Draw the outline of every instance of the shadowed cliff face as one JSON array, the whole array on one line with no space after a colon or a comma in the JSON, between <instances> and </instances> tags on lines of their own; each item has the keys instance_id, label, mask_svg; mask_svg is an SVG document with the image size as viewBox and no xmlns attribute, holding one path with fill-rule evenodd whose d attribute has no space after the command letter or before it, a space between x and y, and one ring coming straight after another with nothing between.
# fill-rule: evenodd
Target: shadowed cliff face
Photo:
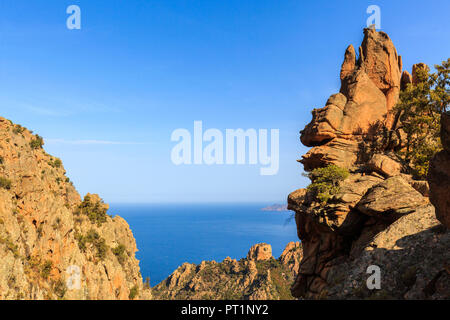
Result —
<instances>
[{"instance_id":1,"label":"shadowed cliff face","mask_svg":"<svg viewBox=\"0 0 450 320\"><path fill-rule=\"evenodd\" d=\"M397 117L391 111L397 102L401 88L414 81L415 70L423 64L414 65L412 77L407 71L402 72L402 61L390 39L385 33L365 28L365 36L357 57L354 48L350 45L346 50L340 74L341 90L329 98L324 108L313 111L313 119L301 133L301 143L312 148L300 161L308 171L334 164L350 171L349 177L339 183L339 191L325 203L319 203L311 190L299 189L288 196L288 208L295 211L298 235L302 242L303 256L292 292L293 296L307 298L440 298L449 296L450 287L445 285L449 280L450 247L448 230L438 228L439 224L428 198L429 190L427 181L414 181L411 176L402 173L402 165L393 150L403 147L402 134L395 125ZM382 290L368 290L366 286L366 269L371 265L380 266L382 274ZM400 284L402 277L409 278ZM410 243L400 239L411 239ZM412 270L406 266L416 266Z\"/></svg>"},{"instance_id":2,"label":"shadowed cliff face","mask_svg":"<svg viewBox=\"0 0 450 320\"><path fill-rule=\"evenodd\" d=\"M431 194L431 201L436 208L436 215L440 222L449 228L450 228L450 113L445 113L441 115L441 141L444 149L435 156L430 163L430 166L428 180L430 184Z\"/></svg>"},{"instance_id":3,"label":"shadowed cliff face","mask_svg":"<svg viewBox=\"0 0 450 320\"><path fill-rule=\"evenodd\" d=\"M83 202L68 178L60 160L49 155L42 149L42 139L24 128L0 117L0 261L0 299L124 299L144 297L149 298L149 292L143 290L143 284L135 254L137 250L135 240L127 223L120 217L111 217L106 213L108 208L97 195L87 195Z\"/></svg>"}]
</instances>

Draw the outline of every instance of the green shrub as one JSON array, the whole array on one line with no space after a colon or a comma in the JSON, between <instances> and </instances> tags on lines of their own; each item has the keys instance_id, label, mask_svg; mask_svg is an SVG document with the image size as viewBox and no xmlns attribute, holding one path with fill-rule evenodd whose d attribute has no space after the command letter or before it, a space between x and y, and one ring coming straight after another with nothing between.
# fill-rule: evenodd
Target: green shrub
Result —
<instances>
[{"instance_id":1,"label":"green shrub","mask_svg":"<svg viewBox=\"0 0 450 320\"><path fill-rule=\"evenodd\" d=\"M42 278L47 279L48 279L49 276L53 265L51 261L47 261L42 265L41 274Z\"/></svg>"},{"instance_id":2,"label":"green shrub","mask_svg":"<svg viewBox=\"0 0 450 320\"><path fill-rule=\"evenodd\" d=\"M308 175L312 182L307 188L307 190L313 193L316 200L325 205L331 197L339 192L339 183L349 177L349 172L347 169L341 168L335 165L330 165L322 168L317 168L312 171Z\"/></svg>"},{"instance_id":3,"label":"green shrub","mask_svg":"<svg viewBox=\"0 0 450 320\"><path fill-rule=\"evenodd\" d=\"M65 282L61 279L59 279L53 286L53 290L56 295L59 299L62 299L66 293L67 291L67 287Z\"/></svg>"},{"instance_id":4,"label":"green shrub","mask_svg":"<svg viewBox=\"0 0 450 320\"><path fill-rule=\"evenodd\" d=\"M0 237L0 244L2 244L6 245L7 249L11 251L13 253L14 257L19 257L19 252L18 247L12 240L8 238L4 238Z\"/></svg>"},{"instance_id":5,"label":"green shrub","mask_svg":"<svg viewBox=\"0 0 450 320\"><path fill-rule=\"evenodd\" d=\"M130 289L129 298L129 299L133 300L136 296L137 298L138 292L139 294L139 289L137 285L135 285Z\"/></svg>"},{"instance_id":6,"label":"green shrub","mask_svg":"<svg viewBox=\"0 0 450 320\"><path fill-rule=\"evenodd\" d=\"M48 161L48 163L51 167L56 168L54 167L59 168L60 168L62 164L62 161L59 159L54 159L56 160L52 160Z\"/></svg>"},{"instance_id":7,"label":"green shrub","mask_svg":"<svg viewBox=\"0 0 450 320\"><path fill-rule=\"evenodd\" d=\"M97 256L100 260L104 260L106 256L108 248L108 247L106 244L105 239L101 238L99 240L94 243L96 244L94 244L97 250Z\"/></svg>"},{"instance_id":8,"label":"green shrub","mask_svg":"<svg viewBox=\"0 0 450 320\"><path fill-rule=\"evenodd\" d=\"M13 133L18 134L20 134L24 132L25 128L19 125L15 125L13 131Z\"/></svg>"},{"instance_id":9,"label":"green shrub","mask_svg":"<svg viewBox=\"0 0 450 320\"><path fill-rule=\"evenodd\" d=\"M77 240L79 248L82 252L85 252L87 248L86 246L86 242L85 238L82 234L78 233L75 234L75 239Z\"/></svg>"},{"instance_id":10,"label":"green shrub","mask_svg":"<svg viewBox=\"0 0 450 320\"><path fill-rule=\"evenodd\" d=\"M60 159L56 159L54 162L54 166L57 168L60 168L62 164L62 161Z\"/></svg>"},{"instance_id":11,"label":"green shrub","mask_svg":"<svg viewBox=\"0 0 450 320\"><path fill-rule=\"evenodd\" d=\"M430 74L429 68L418 68L416 71L416 84L408 84L407 88L401 91L398 103L393 109L393 113L398 116L399 122L396 129L401 129L405 134L404 147L396 150L403 163L408 169L408 173L413 174L415 178L422 179L427 176L429 166L429 162L434 155L442 149L440 138L440 121L441 113L445 112L449 107L450 103L450 58L441 65L435 65L436 73Z\"/></svg>"},{"instance_id":12,"label":"green shrub","mask_svg":"<svg viewBox=\"0 0 450 320\"><path fill-rule=\"evenodd\" d=\"M8 190L11 189L12 181L4 177L0 177L0 188L3 188Z\"/></svg>"},{"instance_id":13,"label":"green shrub","mask_svg":"<svg viewBox=\"0 0 450 320\"><path fill-rule=\"evenodd\" d=\"M122 264L125 262L126 258L126 248L123 244L119 244L117 247L112 249L112 253L116 256L120 264Z\"/></svg>"},{"instance_id":14,"label":"green shrub","mask_svg":"<svg viewBox=\"0 0 450 320\"><path fill-rule=\"evenodd\" d=\"M88 232L84 237L82 234L76 233L75 237L78 242L79 247L81 251L85 252L87 248L87 244L91 244L96 250L97 252L95 256L101 260L104 260L106 256L108 248L104 239L93 229L92 229L88 231Z\"/></svg>"},{"instance_id":15,"label":"green shrub","mask_svg":"<svg viewBox=\"0 0 450 320\"><path fill-rule=\"evenodd\" d=\"M37 149L42 148L43 144L44 146L44 142L43 138L38 135L36 135L34 139L31 140L30 145L32 149Z\"/></svg>"},{"instance_id":16,"label":"green shrub","mask_svg":"<svg viewBox=\"0 0 450 320\"><path fill-rule=\"evenodd\" d=\"M95 223L99 226L106 221L107 213L107 209L103 201L93 201L89 195L86 195L83 201L76 210L75 214L82 214L87 215L91 222L91 223Z\"/></svg>"}]
</instances>

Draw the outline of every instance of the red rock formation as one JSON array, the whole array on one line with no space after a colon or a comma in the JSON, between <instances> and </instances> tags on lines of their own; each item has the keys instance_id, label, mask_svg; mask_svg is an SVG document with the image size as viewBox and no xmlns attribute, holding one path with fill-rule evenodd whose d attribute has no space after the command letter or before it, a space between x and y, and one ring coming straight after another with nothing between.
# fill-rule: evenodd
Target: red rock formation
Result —
<instances>
[{"instance_id":1,"label":"red rock formation","mask_svg":"<svg viewBox=\"0 0 450 320\"><path fill-rule=\"evenodd\" d=\"M291 289L293 296L307 298L346 298L354 296L353 291L365 293L360 297L373 297L374 292L366 291L365 257L370 256L373 264L383 266L385 272L396 272L395 268L406 268L405 265L417 265L428 259L423 265L420 281L412 276L411 286L396 285L394 276L388 278L392 283L386 293L390 298L445 296L445 290L434 290L429 296L421 294L425 286L433 282L437 272L443 284L446 280L445 265L449 260L449 254L424 258L435 245L434 232L429 230L438 224L434 217L434 208L428 203L428 184L424 181L414 181L411 176L402 173L402 166L391 149L402 144L402 133L393 127L395 117L391 111L398 100L400 89L415 81L417 70L426 66L422 64L415 65L412 76L406 71L402 73L402 61L390 39L385 33L365 28L365 36L356 61L355 48L348 46L340 73L341 83L340 93L332 95L324 108L312 110L313 118L301 133L301 143L313 148L299 160L307 171L333 164L349 170L350 174L348 178L340 182L339 191L324 204L316 200L314 193L301 188L288 196L288 209L296 211L297 232L302 244L303 256L295 283ZM446 176L440 171L449 169L447 153L436 158L436 169L434 189L440 188L439 195L440 206L448 212L450 188L443 183L438 187L438 177ZM393 255L381 249L372 255L373 248L370 243L392 249L396 240L423 232L423 236L415 237L423 240L423 250L414 250L415 244L407 242L402 246L406 249ZM446 240L450 235L445 233L440 236L443 242L439 244L439 251L450 245ZM443 141L448 140L450 129L444 117L442 122L446 124ZM401 219L398 231L387 228ZM448 219L448 214L439 213L442 219ZM353 258L361 264L348 264ZM450 178L450 171L446 171L446 175ZM428 223L420 224L424 218ZM394 234L398 239L391 239Z\"/></svg>"},{"instance_id":2,"label":"red rock formation","mask_svg":"<svg viewBox=\"0 0 450 320\"><path fill-rule=\"evenodd\" d=\"M362 49L363 57L360 57L363 69L378 88L383 92L386 97L387 110L392 110L396 103L397 102L400 90L400 84L402 69L402 61L400 56L398 56L395 48L392 42L386 33L382 32L378 32L373 29L365 29L365 36L361 47Z\"/></svg>"},{"instance_id":3,"label":"red rock formation","mask_svg":"<svg viewBox=\"0 0 450 320\"><path fill-rule=\"evenodd\" d=\"M357 62L354 47L350 45L346 51L340 74L341 82L341 92L331 96L324 108L312 110L313 118L301 133L301 142L307 146L316 147L306 154L301 161L307 170L333 163L337 163L344 168L353 168L357 161L356 150L364 137L370 137L380 125L390 128L393 121L393 117L390 111L397 102L401 85L401 59L398 55L394 46L386 34L372 29L364 29L365 36L360 49L360 55Z\"/></svg>"},{"instance_id":4,"label":"red rock formation","mask_svg":"<svg viewBox=\"0 0 450 320\"><path fill-rule=\"evenodd\" d=\"M412 78L411 74L407 71L403 71L401 79L401 90L405 90L408 84L412 83Z\"/></svg>"}]
</instances>

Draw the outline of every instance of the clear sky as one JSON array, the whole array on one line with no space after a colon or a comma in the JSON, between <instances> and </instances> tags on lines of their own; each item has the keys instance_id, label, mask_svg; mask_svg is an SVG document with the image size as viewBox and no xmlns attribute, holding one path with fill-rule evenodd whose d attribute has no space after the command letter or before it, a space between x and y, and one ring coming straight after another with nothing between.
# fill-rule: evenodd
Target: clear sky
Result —
<instances>
[{"instance_id":1,"label":"clear sky","mask_svg":"<svg viewBox=\"0 0 450 320\"><path fill-rule=\"evenodd\" d=\"M45 138L47 152L60 157L80 193L97 192L108 202L214 202L253 201L283 202L289 192L306 185L307 181L301 175L303 167L295 161L308 150L300 144L298 132L311 120L310 110L314 107L322 107L329 96L339 90L339 72L345 49L350 43L359 46L368 15L365 9L373 3L381 8L381 29L389 34L403 60L405 69L410 70L413 63L437 64L450 56L450 29L449 24L450 0L373 1L225 0L160 1L114 0L105 1L25 0L0 0L0 115L28 127ZM277 175L261 176L257 165L174 166L169 155L175 143L170 140L171 134L177 127L192 130L194 120L202 120L204 128L280 129L280 167ZM81 7L81 30L67 30L66 25L66 8L73 3Z\"/></svg>"}]
</instances>

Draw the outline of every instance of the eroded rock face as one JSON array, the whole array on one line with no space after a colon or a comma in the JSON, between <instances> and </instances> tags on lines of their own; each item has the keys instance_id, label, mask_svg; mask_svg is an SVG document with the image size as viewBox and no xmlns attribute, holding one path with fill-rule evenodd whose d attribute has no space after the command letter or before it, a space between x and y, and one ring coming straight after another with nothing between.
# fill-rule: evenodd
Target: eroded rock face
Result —
<instances>
[{"instance_id":1,"label":"eroded rock face","mask_svg":"<svg viewBox=\"0 0 450 320\"><path fill-rule=\"evenodd\" d=\"M428 179L430 187L430 200L436 208L436 216L438 220L448 228L450 228L450 113L444 113L441 117L441 140L444 150L440 152L431 160L430 165Z\"/></svg>"},{"instance_id":2,"label":"eroded rock face","mask_svg":"<svg viewBox=\"0 0 450 320\"><path fill-rule=\"evenodd\" d=\"M39 138L26 129L14 124L8 120L0 118L0 176L2 181L0 189L0 258L2 262L0 268L0 299L110 299L151 298L150 292L144 290L138 262L135 258L136 244L132 233L126 221L119 217L111 217L105 213L109 207L102 202L98 195L88 195L89 201L82 202L80 196L68 178L60 160L49 155L41 148ZM80 206L83 202L88 207L80 214ZM120 244L122 249L112 253ZM74 280L71 286L70 278Z\"/></svg>"},{"instance_id":3,"label":"eroded rock face","mask_svg":"<svg viewBox=\"0 0 450 320\"><path fill-rule=\"evenodd\" d=\"M299 160L307 171L333 164L349 170L350 176L339 184L339 191L324 204L315 199L314 192L299 188L288 196L288 209L296 211L297 232L303 249L303 258L300 263L296 280L291 289L294 296L305 298L409 298L441 298L450 296L448 269L448 254L440 254L449 249L448 234L437 227L433 208L429 203L428 195L445 211L449 208L449 193L448 151L444 151L435 158L430 169L430 189L426 181L416 181L405 173L393 150L402 146L403 133L392 126L395 118L391 111L398 100L400 89L415 81L417 71L426 65L416 64L412 76L406 71L402 73L402 62L389 38L385 33L366 28L358 59L352 46L347 47L340 75L342 86L339 94L332 95L324 108L313 111L313 119L301 133L301 143L313 148ZM383 292L365 290L367 276L366 269L370 264L379 265L386 276ZM443 117L443 141L448 140L449 127L444 125L448 118ZM406 265L422 263L421 267L411 270ZM443 222L449 216L443 213L436 213ZM400 245L404 250L396 253ZM412 243L403 240L412 239Z\"/></svg>"},{"instance_id":4,"label":"eroded rock face","mask_svg":"<svg viewBox=\"0 0 450 320\"><path fill-rule=\"evenodd\" d=\"M286 266L293 274L295 276L297 276L298 268L299 270L299 265L302 255L302 249L300 243L301 242L290 242L285 248L279 259L282 265Z\"/></svg>"},{"instance_id":5,"label":"eroded rock face","mask_svg":"<svg viewBox=\"0 0 450 320\"><path fill-rule=\"evenodd\" d=\"M340 166L350 169L354 167L358 160L358 153L354 151L359 148L364 139L371 139L378 133L380 125L390 129L393 122L392 108L397 103L401 86L402 72L401 58L397 54L396 50L392 42L386 34L372 29L364 29L365 36L359 51L360 55L357 62L353 45L347 48L341 70L341 88L340 93L332 95L324 108L312 110L313 118L301 133L301 140L304 145L314 147L301 161L307 170L333 163L338 162ZM403 82L407 84L409 80L407 74L403 74Z\"/></svg>"},{"instance_id":6,"label":"eroded rock face","mask_svg":"<svg viewBox=\"0 0 450 320\"><path fill-rule=\"evenodd\" d=\"M373 29L365 29L365 36L361 46L362 56L360 58L362 62L362 67L372 81L384 94L386 98L386 102L387 110L391 110L397 102L399 95L402 70L402 59L398 54L392 42L386 33L377 31Z\"/></svg>"}]
</instances>

